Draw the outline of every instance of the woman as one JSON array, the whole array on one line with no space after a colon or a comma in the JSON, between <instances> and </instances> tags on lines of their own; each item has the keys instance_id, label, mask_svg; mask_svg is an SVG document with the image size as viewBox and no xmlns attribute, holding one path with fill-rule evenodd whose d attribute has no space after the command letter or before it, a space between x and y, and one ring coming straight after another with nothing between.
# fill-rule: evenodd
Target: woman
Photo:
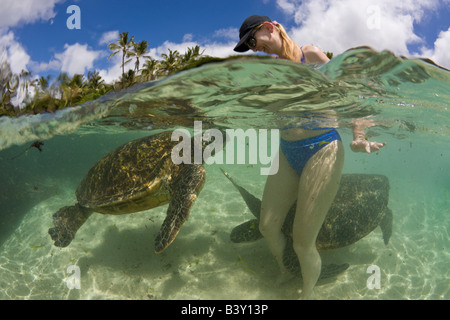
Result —
<instances>
[{"instance_id":1,"label":"woman","mask_svg":"<svg viewBox=\"0 0 450 320\"><path fill-rule=\"evenodd\" d=\"M288 274L282 262L282 256L285 245L285 238L281 230L288 211L294 202L298 199L293 229L293 245L301 266L303 281L302 299L313 298L313 289L319 277L321 268L321 259L316 247L316 238L338 189L344 161L344 149L333 118L322 112L313 120L301 126L282 128L279 155L279 168L277 174L268 177L264 190L261 209L260 230L265 238L283 273ZM330 59L319 49L311 45L298 46L286 33L282 25L265 16L253 15L244 21L240 29L240 41L233 50L241 53L250 50L274 54L281 58L300 63L326 63ZM370 142L365 139L364 129L374 124L367 120L355 120L353 129L354 139L351 144L351 149L356 152L372 152L380 149L385 143Z\"/></svg>"}]
</instances>

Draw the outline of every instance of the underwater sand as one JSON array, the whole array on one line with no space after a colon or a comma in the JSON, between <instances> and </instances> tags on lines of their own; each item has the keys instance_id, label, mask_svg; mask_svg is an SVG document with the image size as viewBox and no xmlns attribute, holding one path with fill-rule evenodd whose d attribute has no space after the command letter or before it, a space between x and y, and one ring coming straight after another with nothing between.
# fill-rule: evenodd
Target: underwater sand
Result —
<instances>
[{"instance_id":1,"label":"underwater sand","mask_svg":"<svg viewBox=\"0 0 450 320\"><path fill-rule=\"evenodd\" d=\"M59 189L58 193L32 207L26 214L18 227L0 248L0 299L224 299L298 299L301 279L275 286L279 269L263 240L245 244L234 244L228 239L232 228L252 217L239 194L222 174L218 165L207 166L207 182L190 215L174 242L161 254L153 253L154 241L168 206L128 215L118 216L93 214L78 232L70 246L62 249L54 247L47 231L52 225L52 214L61 207L75 202L74 183L53 182ZM400 156L396 146L390 145L378 155L350 155L347 149L345 172L377 172L389 175L391 188L389 205L394 215L394 229L389 244L385 247L379 228L358 242L345 248L322 253L323 263L349 263L350 267L335 278L323 280L315 289L316 299L450 299L449 242L449 212L448 181L437 181L435 191L421 181L430 177L424 172L417 171L414 177L399 177L395 164L390 161L392 155L397 153L397 163L401 165L401 156L407 159L424 155L420 147ZM259 175L259 169L241 165L222 165L240 184L260 198L265 178ZM367 267L377 265L381 272L381 289L369 289ZM74 274L66 269L72 265L79 266L81 285L80 289L69 289L66 281Z\"/></svg>"}]
</instances>

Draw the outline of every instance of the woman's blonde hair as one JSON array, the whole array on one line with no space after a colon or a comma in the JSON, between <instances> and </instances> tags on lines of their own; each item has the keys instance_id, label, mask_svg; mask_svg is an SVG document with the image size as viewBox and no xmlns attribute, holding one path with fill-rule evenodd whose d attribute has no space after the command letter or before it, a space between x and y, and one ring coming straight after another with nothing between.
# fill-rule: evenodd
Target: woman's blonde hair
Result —
<instances>
[{"instance_id":1,"label":"woman's blonde hair","mask_svg":"<svg viewBox=\"0 0 450 320\"><path fill-rule=\"evenodd\" d=\"M279 30L280 36L282 40L283 48L283 55L289 59L289 60L297 62L300 62L299 58L296 56L295 52L297 51L295 42L288 36L284 28L280 23L274 22L275 27Z\"/></svg>"}]
</instances>

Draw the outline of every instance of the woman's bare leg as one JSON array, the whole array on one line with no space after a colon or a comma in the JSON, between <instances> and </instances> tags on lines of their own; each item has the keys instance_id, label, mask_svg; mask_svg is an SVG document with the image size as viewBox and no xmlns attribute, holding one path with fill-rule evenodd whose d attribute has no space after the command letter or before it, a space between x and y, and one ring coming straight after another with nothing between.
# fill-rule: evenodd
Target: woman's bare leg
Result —
<instances>
[{"instance_id":1,"label":"woman's bare leg","mask_svg":"<svg viewBox=\"0 0 450 320\"><path fill-rule=\"evenodd\" d=\"M288 273L282 262L283 253L285 245L285 236L282 234L281 229L290 208L297 198L297 191L299 179L299 175L289 164L283 153L279 149L279 161L278 172L274 175L269 175L267 179L262 199L260 222L259 228L261 233L268 243L269 249L276 259L281 269L282 273Z\"/></svg>"},{"instance_id":2,"label":"woman's bare leg","mask_svg":"<svg viewBox=\"0 0 450 320\"><path fill-rule=\"evenodd\" d=\"M315 154L307 163L301 175L298 190L298 195L296 213L293 229L293 244L301 266L303 281L303 287L301 298L307 299L313 297L313 289L319 277L321 269L321 259L316 247L316 238L339 187L340 178L344 161L344 150L342 142L335 140Z\"/></svg>"}]
</instances>

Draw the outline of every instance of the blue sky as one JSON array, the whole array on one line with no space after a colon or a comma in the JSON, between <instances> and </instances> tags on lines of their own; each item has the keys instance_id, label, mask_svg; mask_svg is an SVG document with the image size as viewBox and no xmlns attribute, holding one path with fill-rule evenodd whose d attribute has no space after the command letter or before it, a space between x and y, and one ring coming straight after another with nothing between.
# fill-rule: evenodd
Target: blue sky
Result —
<instances>
[{"instance_id":1,"label":"blue sky","mask_svg":"<svg viewBox=\"0 0 450 320\"><path fill-rule=\"evenodd\" d=\"M15 72L25 69L30 70L36 75L56 74L62 71L72 73L84 73L95 69L100 70L103 77L110 81L117 78L120 72L118 57L108 60L109 52L107 44L118 38L118 32L128 31L137 41L144 40L150 42L150 55L157 59L170 48L183 53L187 47L200 45L208 55L225 57L233 53L232 49L238 38L238 30L243 20L251 14L264 14L283 24L290 35L298 44L314 44L325 50L338 54L349 48L360 45L369 45L378 50L388 49L399 55L414 56L425 56L450 69L450 0L241 0L191 0L153 0L107 0L0 0L0 58L8 60ZM77 5L81 11L81 30L68 30L66 23L71 14L66 12L69 5Z\"/></svg>"}]
</instances>

